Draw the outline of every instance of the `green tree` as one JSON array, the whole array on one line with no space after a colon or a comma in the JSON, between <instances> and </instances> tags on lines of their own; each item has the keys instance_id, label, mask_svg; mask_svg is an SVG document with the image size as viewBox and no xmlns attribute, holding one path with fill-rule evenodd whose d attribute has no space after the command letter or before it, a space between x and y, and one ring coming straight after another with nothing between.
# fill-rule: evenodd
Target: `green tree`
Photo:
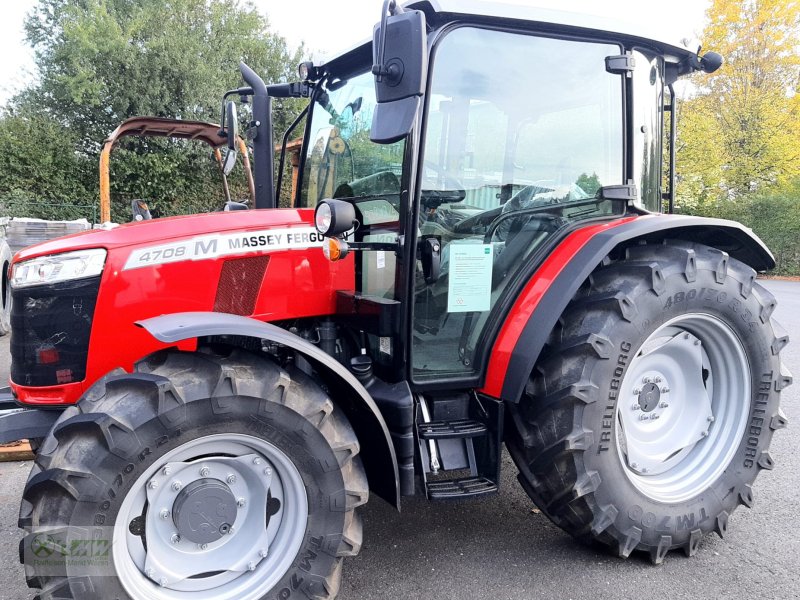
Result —
<instances>
[{"instance_id":1,"label":"green tree","mask_svg":"<svg viewBox=\"0 0 800 600\"><path fill-rule=\"evenodd\" d=\"M249 3L232 0L40 0L26 20L27 38L34 50L40 80L13 100L3 119L10 132L23 127L10 121L37 123L54 136L69 141L70 150L64 152L80 164L81 186L72 171L49 173L67 188L86 189L89 196L79 200L96 202L98 157L104 138L123 120L137 114L212 121L219 121L222 92L242 85L237 63L243 59L268 82L284 81L293 75L303 49L289 50L284 39L270 32L268 21ZM128 219L130 197L149 198L163 214L207 210L220 206L221 190L218 171L209 157L209 149L205 145L149 138L127 140L112 157L112 197L125 201L112 204L112 217L123 221ZM298 110L296 102L276 102L274 107L276 138ZM0 197L10 192L10 181L1 173L7 162L0 157ZM25 186L31 194L42 195L45 189L31 181ZM242 179L233 182L236 195L245 195ZM30 171L46 172L51 167L43 163ZM74 195L61 195L71 201Z\"/></svg>"},{"instance_id":2,"label":"green tree","mask_svg":"<svg viewBox=\"0 0 800 600\"><path fill-rule=\"evenodd\" d=\"M681 105L678 149L679 203L684 210L698 210L704 204L719 198L733 199L750 193L779 189L800 175L800 46L800 3L796 0L713 0L707 14L708 23L703 35L704 49L717 51L725 57L725 63L715 74L697 74L693 80L697 90L694 96Z\"/></svg>"}]
</instances>

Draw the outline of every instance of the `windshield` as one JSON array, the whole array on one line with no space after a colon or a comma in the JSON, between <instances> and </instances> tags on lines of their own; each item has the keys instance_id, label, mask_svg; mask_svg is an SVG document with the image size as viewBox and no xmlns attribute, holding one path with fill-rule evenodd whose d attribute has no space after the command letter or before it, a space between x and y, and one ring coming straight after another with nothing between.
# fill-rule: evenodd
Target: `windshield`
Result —
<instances>
[{"instance_id":1,"label":"windshield","mask_svg":"<svg viewBox=\"0 0 800 600\"><path fill-rule=\"evenodd\" d=\"M312 108L308 132L309 138L302 182L302 190L299 207L314 207L322 198L345 198L369 196L399 197L405 140L388 145L381 145L371 142L369 135L376 103L373 76L366 71L344 82L339 81L319 95Z\"/></svg>"}]
</instances>

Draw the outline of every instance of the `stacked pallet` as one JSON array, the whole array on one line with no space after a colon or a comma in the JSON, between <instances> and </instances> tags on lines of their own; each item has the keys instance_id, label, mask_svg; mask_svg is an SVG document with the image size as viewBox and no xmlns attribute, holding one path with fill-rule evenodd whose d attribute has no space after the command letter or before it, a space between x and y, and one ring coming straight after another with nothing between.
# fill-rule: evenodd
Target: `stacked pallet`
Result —
<instances>
[{"instance_id":1,"label":"stacked pallet","mask_svg":"<svg viewBox=\"0 0 800 600\"><path fill-rule=\"evenodd\" d=\"M51 221L27 218L5 219L5 224L0 223L0 229L5 229L5 237L13 253L25 247L63 236L87 230L91 227L89 222L85 219L80 219L72 221Z\"/></svg>"}]
</instances>

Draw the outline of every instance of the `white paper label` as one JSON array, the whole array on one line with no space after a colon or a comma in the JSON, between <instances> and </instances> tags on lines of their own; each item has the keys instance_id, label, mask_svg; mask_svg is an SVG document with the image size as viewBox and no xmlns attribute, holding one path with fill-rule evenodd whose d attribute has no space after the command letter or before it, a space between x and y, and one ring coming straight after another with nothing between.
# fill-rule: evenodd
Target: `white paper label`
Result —
<instances>
[{"instance_id":1,"label":"white paper label","mask_svg":"<svg viewBox=\"0 0 800 600\"><path fill-rule=\"evenodd\" d=\"M479 312L489 310L491 302L491 289L493 262L493 245L470 243L451 243L449 247L449 259L448 312Z\"/></svg>"}]
</instances>

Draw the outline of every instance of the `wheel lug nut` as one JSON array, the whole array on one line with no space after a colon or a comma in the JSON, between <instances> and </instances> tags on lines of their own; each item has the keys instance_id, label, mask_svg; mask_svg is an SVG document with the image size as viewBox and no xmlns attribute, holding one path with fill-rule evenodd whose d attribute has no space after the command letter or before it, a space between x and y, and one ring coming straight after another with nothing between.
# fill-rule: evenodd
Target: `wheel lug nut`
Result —
<instances>
[{"instance_id":1,"label":"wheel lug nut","mask_svg":"<svg viewBox=\"0 0 800 600\"><path fill-rule=\"evenodd\" d=\"M641 392L642 391L638 388L634 388L632 391L633 395L634 395L638 396Z\"/></svg>"},{"instance_id":2,"label":"wheel lug nut","mask_svg":"<svg viewBox=\"0 0 800 600\"><path fill-rule=\"evenodd\" d=\"M161 519L165 520L169 518L170 514L170 511L166 509L162 509L160 512L160 515Z\"/></svg>"},{"instance_id":3,"label":"wheel lug nut","mask_svg":"<svg viewBox=\"0 0 800 600\"><path fill-rule=\"evenodd\" d=\"M256 465L260 465L262 462L263 461L259 458L257 457L253 459L253 464Z\"/></svg>"},{"instance_id":4,"label":"wheel lug nut","mask_svg":"<svg viewBox=\"0 0 800 600\"><path fill-rule=\"evenodd\" d=\"M668 408L669 406L669 404L665 402L661 402L659 405L660 408Z\"/></svg>"},{"instance_id":5,"label":"wheel lug nut","mask_svg":"<svg viewBox=\"0 0 800 600\"><path fill-rule=\"evenodd\" d=\"M631 407L631 410L636 411L641 409L640 405L638 403L634 403Z\"/></svg>"},{"instance_id":6,"label":"wheel lug nut","mask_svg":"<svg viewBox=\"0 0 800 600\"><path fill-rule=\"evenodd\" d=\"M168 466L164 466L162 469L162 474L166 476L170 474L171 470L172 469Z\"/></svg>"},{"instance_id":7,"label":"wheel lug nut","mask_svg":"<svg viewBox=\"0 0 800 600\"><path fill-rule=\"evenodd\" d=\"M709 432L707 431L703 431L702 433L701 431L701 436L703 437L707 437L709 434Z\"/></svg>"},{"instance_id":8,"label":"wheel lug nut","mask_svg":"<svg viewBox=\"0 0 800 600\"><path fill-rule=\"evenodd\" d=\"M670 390L667 386L663 386L665 387L661 388L661 393L665 393L665 394L669 392Z\"/></svg>"},{"instance_id":9,"label":"wheel lug nut","mask_svg":"<svg viewBox=\"0 0 800 600\"><path fill-rule=\"evenodd\" d=\"M701 343L701 341L699 340L695 340L694 343L694 345L699 346Z\"/></svg>"},{"instance_id":10,"label":"wheel lug nut","mask_svg":"<svg viewBox=\"0 0 800 600\"><path fill-rule=\"evenodd\" d=\"M153 569L152 568L148 568L146 571L147 578L154 579L155 573Z\"/></svg>"},{"instance_id":11,"label":"wheel lug nut","mask_svg":"<svg viewBox=\"0 0 800 600\"><path fill-rule=\"evenodd\" d=\"M708 416L707 419L708 422L713 423L715 421L715 417L713 416Z\"/></svg>"},{"instance_id":12,"label":"wheel lug nut","mask_svg":"<svg viewBox=\"0 0 800 600\"><path fill-rule=\"evenodd\" d=\"M226 479L226 480L228 484L232 484L236 482L236 476L233 474L229 474Z\"/></svg>"},{"instance_id":13,"label":"wheel lug nut","mask_svg":"<svg viewBox=\"0 0 800 600\"><path fill-rule=\"evenodd\" d=\"M158 482L155 480L150 480L148 483L148 487L151 489L156 489L158 486Z\"/></svg>"},{"instance_id":14,"label":"wheel lug nut","mask_svg":"<svg viewBox=\"0 0 800 600\"><path fill-rule=\"evenodd\" d=\"M206 550L208 546L206 543L201 543L203 544L199 544L198 546L200 550Z\"/></svg>"},{"instance_id":15,"label":"wheel lug nut","mask_svg":"<svg viewBox=\"0 0 800 600\"><path fill-rule=\"evenodd\" d=\"M207 467L202 467L200 470L200 476L203 477L207 477L210 473L210 469Z\"/></svg>"},{"instance_id":16,"label":"wheel lug nut","mask_svg":"<svg viewBox=\"0 0 800 600\"><path fill-rule=\"evenodd\" d=\"M163 587L167 585L167 579L163 577L161 579L160 577L159 584L162 588Z\"/></svg>"},{"instance_id":17,"label":"wheel lug nut","mask_svg":"<svg viewBox=\"0 0 800 600\"><path fill-rule=\"evenodd\" d=\"M246 500L243 498L239 498L236 503L239 508L243 508L246 504Z\"/></svg>"},{"instance_id":18,"label":"wheel lug nut","mask_svg":"<svg viewBox=\"0 0 800 600\"><path fill-rule=\"evenodd\" d=\"M648 472L647 468L643 468L645 467L641 468L640 472L643 473L643 474Z\"/></svg>"},{"instance_id":19,"label":"wheel lug nut","mask_svg":"<svg viewBox=\"0 0 800 600\"><path fill-rule=\"evenodd\" d=\"M267 555L268 554L266 549L262 549L259 551L259 555L261 558L265 558Z\"/></svg>"},{"instance_id":20,"label":"wheel lug nut","mask_svg":"<svg viewBox=\"0 0 800 600\"><path fill-rule=\"evenodd\" d=\"M173 491L180 491L182 488L182 484L180 481L177 481L173 482L171 487Z\"/></svg>"},{"instance_id":21,"label":"wheel lug nut","mask_svg":"<svg viewBox=\"0 0 800 600\"><path fill-rule=\"evenodd\" d=\"M173 544L177 544L181 541L181 537L177 533L173 533L170 539Z\"/></svg>"},{"instance_id":22,"label":"wheel lug nut","mask_svg":"<svg viewBox=\"0 0 800 600\"><path fill-rule=\"evenodd\" d=\"M648 384L652 382L651 378L649 377L644 377L642 381L643 381L644 384Z\"/></svg>"},{"instance_id":23,"label":"wheel lug nut","mask_svg":"<svg viewBox=\"0 0 800 600\"><path fill-rule=\"evenodd\" d=\"M634 462L635 463L631 463L630 466L633 469L638 469L638 464Z\"/></svg>"},{"instance_id":24,"label":"wheel lug nut","mask_svg":"<svg viewBox=\"0 0 800 600\"><path fill-rule=\"evenodd\" d=\"M269 467L268 467L264 469L264 474L268 476L271 476L272 474L272 469Z\"/></svg>"},{"instance_id":25,"label":"wheel lug nut","mask_svg":"<svg viewBox=\"0 0 800 600\"><path fill-rule=\"evenodd\" d=\"M250 561L247 566L249 571L254 571L256 566L254 562Z\"/></svg>"},{"instance_id":26,"label":"wheel lug nut","mask_svg":"<svg viewBox=\"0 0 800 600\"><path fill-rule=\"evenodd\" d=\"M662 382L662 378L658 376L657 375L654 379L654 383L658 383L657 384Z\"/></svg>"},{"instance_id":27,"label":"wheel lug nut","mask_svg":"<svg viewBox=\"0 0 800 600\"><path fill-rule=\"evenodd\" d=\"M642 414L641 416L640 414L639 420L644 421L649 419L648 415L646 414Z\"/></svg>"},{"instance_id":28,"label":"wheel lug nut","mask_svg":"<svg viewBox=\"0 0 800 600\"><path fill-rule=\"evenodd\" d=\"M659 415L655 413L651 413L650 418L652 420L656 420L660 418L660 415Z\"/></svg>"}]
</instances>

